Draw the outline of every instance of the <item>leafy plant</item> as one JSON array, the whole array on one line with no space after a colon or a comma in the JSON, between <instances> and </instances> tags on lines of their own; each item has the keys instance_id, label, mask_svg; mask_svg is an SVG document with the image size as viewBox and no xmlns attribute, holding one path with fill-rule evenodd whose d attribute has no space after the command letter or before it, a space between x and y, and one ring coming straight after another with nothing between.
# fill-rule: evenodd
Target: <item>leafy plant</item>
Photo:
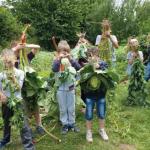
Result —
<instances>
[{"instance_id":1,"label":"leafy plant","mask_svg":"<svg viewBox=\"0 0 150 150\"><path fill-rule=\"evenodd\" d=\"M26 72L26 76L22 90L22 94L24 99L27 101L28 105L28 106L31 110L35 110L34 109L37 105L39 97L42 96L44 98L45 93L46 95L45 91L46 92L45 90L47 86L47 82L43 79L45 78L42 78L39 76L38 75L35 71L31 72Z\"/></svg>"},{"instance_id":2,"label":"leafy plant","mask_svg":"<svg viewBox=\"0 0 150 150\"><path fill-rule=\"evenodd\" d=\"M11 124L13 124L20 128L22 128L24 119L23 114L24 109L22 108L23 106L23 100L16 97L15 92L19 91L20 90L19 87L18 82L15 82L15 84L13 80L12 82L12 77L14 74L15 73L11 71L11 72L9 71L8 73L8 70L5 71L6 79L3 79L2 82L2 89L5 90L9 91L10 93L10 97L7 98L7 104L9 108L13 110L14 114L10 120Z\"/></svg>"},{"instance_id":3,"label":"leafy plant","mask_svg":"<svg viewBox=\"0 0 150 150\"><path fill-rule=\"evenodd\" d=\"M144 67L140 59L137 58L134 62L132 68L130 80L128 90L128 94L127 103L128 105L132 105L147 106L148 105L146 101L147 92L146 91L146 84L144 80Z\"/></svg>"},{"instance_id":4,"label":"leafy plant","mask_svg":"<svg viewBox=\"0 0 150 150\"><path fill-rule=\"evenodd\" d=\"M83 68L80 71L80 78L79 83L80 83L82 88L85 90L93 89L94 90L99 88L102 82L103 84L104 85L106 89L111 89L115 87L116 82L120 81L118 76L114 71L110 70L103 71L101 70L95 70L92 64L89 64L87 65ZM99 81L99 85L98 82L94 82L96 81L95 80L98 81L97 80ZM94 78L94 80L92 79Z\"/></svg>"}]
</instances>

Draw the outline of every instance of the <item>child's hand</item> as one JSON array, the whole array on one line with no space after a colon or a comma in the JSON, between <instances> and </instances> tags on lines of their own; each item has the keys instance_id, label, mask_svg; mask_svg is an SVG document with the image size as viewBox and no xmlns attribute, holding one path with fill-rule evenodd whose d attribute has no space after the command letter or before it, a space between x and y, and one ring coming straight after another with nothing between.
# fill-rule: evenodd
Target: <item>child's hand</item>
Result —
<instances>
[{"instance_id":1,"label":"child's hand","mask_svg":"<svg viewBox=\"0 0 150 150\"><path fill-rule=\"evenodd\" d=\"M138 57L138 53L134 52L132 54L133 58L137 58Z\"/></svg>"},{"instance_id":2,"label":"child's hand","mask_svg":"<svg viewBox=\"0 0 150 150\"><path fill-rule=\"evenodd\" d=\"M53 35L52 40L55 40L55 36L54 37Z\"/></svg>"},{"instance_id":3,"label":"child's hand","mask_svg":"<svg viewBox=\"0 0 150 150\"><path fill-rule=\"evenodd\" d=\"M69 54L67 54L67 57L70 61L72 58L73 57Z\"/></svg>"},{"instance_id":4,"label":"child's hand","mask_svg":"<svg viewBox=\"0 0 150 150\"><path fill-rule=\"evenodd\" d=\"M101 68L99 67L101 66L97 63L93 65L95 66L94 67L97 69Z\"/></svg>"},{"instance_id":5,"label":"child's hand","mask_svg":"<svg viewBox=\"0 0 150 150\"><path fill-rule=\"evenodd\" d=\"M58 59L61 59L65 57L66 56L62 53L60 53L58 57L60 58Z\"/></svg>"},{"instance_id":6,"label":"child's hand","mask_svg":"<svg viewBox=\"0 0 150 150\"><path fill-rule=\"evenodd\" d=\"M15 52L20 50L21 49L25 48L25 45L23 44L17 44L17 46L12 48L13 51Z\"/></svg>"},{"instance_id":7,"label":"child's hand","mask_svg":"<svg viewBox=\"0 0 150 150\"><path fill-rule=\"evenodd\" d=\"M110 35L110 31L106 31L105 34L105 36L109 38L111 34Z\"/></svg>"},{"instance_id":8,"label":"child's hand","mask_svg":"<svg viewBox=\"0 0 150 150\"><path fill-rule=\"evenodd\" d=\"M1 91L0 94L0 102L5 103L6 103L7 99L7 98Z\"/></svg>"}]
</instances>

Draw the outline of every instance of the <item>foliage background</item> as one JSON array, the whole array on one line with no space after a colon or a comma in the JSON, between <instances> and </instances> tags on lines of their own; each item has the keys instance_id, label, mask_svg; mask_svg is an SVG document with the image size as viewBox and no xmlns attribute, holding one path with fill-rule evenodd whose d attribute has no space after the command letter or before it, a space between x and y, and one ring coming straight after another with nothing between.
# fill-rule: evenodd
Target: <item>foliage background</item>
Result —
<instances>
[{"instance_id":1,"label":"foliage background","mask_svg":"<svg viewBox=\"0 0 150 150\"><path fill-rule=\"evenodd\" d=\"M6 18L1 25L4 28L0 28L0 33L5 31L5 36L3 36L3 40L0 41L0 46L3 47L7 45L6 42L10 42L17 35L16 33L20 34L18 25L21 24L31 23L32 27L29 31L29 38L31 42L39 43L42 47L48 50L52 50L53 48L51 38L52 36L56 36L58 41L61 39L65 39L69 42L71 46L75 45L77 41L76 33L81 31L87 33L86 35L89 40L94 43L97 35L101 33L100 23L102 19L107 18L111 21L113 34L117 35L120 43L125 42L129 36L136 36L150 32L149 24L150 24L150 0L123 0L120 5L116 5L115 0L78 0L16 0L7 0L0 8L1 9L0 14L3 16L0 18Z\"/></svg>"}]
</instances>

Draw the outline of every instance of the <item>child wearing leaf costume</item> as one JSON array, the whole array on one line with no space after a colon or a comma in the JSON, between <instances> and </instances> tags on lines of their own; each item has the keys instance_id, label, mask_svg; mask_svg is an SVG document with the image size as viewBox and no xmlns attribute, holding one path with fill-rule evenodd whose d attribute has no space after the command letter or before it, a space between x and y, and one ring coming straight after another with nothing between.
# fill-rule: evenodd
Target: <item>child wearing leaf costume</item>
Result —
<instances>
[{"instance_id":1,"label":"child wearing leaf costume","mask_svg":"<svg viewBox=\"0 0 150 150\"><path fill-rule=\"evenodd\" d=\"M62 129L62 134L66 134L67 133L69 129L76 131L74 132L79 132L79 129L76 127L75 122L75 80L76 70L80 70L80 66L77 61L73 60L70 55L70 47L66 41L63 40L59 42L58 47L57 56L54 61L53 64L52 69L56 76L56 85L58 89L56 94L59 106L60 116L60 120L63 126Z\"/></svg>"},{"instance_id":2,"label":"child wearing leaf costume","mask_svg":"<svg viewBox=\"0 0 150 150\"><path fill-rule=\"evenodd\" d=\"M2 115L4 122L4 133L3 138L0 142L0 148L2 148L10 142L10 137L11 123L13 123L19 127L23 146L25 150L34 150L35 148L32 142L32 139L31 130L28 125L27 117L25 114L25 107L22 98L21 93L21 89L23 84L24 78L24 72L20 70L15 68L15 56L12 50L4 50L2 54L2 56L5 68L3 72L1 73L0 74L0 100L2 103Z\"/></svg>"},{"instance_id":3,"label":"child wearing leaf costume","mask_svg":"<svg viewBox=\"0 0 150 150\"><path fill-rule=\"evenodd\" d=\"M116 61L115 48L118 48L118 43L117 39L115 35L111 35L111 27L110 22L106 19L105 18L102 22L102 35L99 35L97 36L95 45L98 46L99 51L99 55L101 59L101 60L105 61L110 64L111 64L112 61L113 64L114 65Z\"/></svg>"}]
</instances>

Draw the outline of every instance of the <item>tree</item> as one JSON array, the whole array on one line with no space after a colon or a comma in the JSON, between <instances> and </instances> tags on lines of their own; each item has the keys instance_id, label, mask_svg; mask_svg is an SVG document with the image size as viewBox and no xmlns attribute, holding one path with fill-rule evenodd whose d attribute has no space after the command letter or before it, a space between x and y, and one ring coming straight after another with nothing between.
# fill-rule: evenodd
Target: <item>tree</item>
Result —
<instances>
[{"instance_id":1,"label":"tree","mask_svg":"<svg viewBox=\"0 0 150 150\"><path fill-rule=\"evenodd\" d=\"M87 33L87 35L90 40L90 41L94 42L97 34L101 33L101 21L105 18L109 19L113 12L114 4L115 6L115 1L113 0L104 0L106 1L100 0L94 0L96 1L91 1L91 2L90 6L91 4L90 12L87 16L86 18L87 18L85 23L86 25L85 30Z\"/></svg>"},{"instance_id":2,"label":"tree","mask_svg":"<svg viewBox=\"0 0 150 150\"><path fill-rule=\"evenodd\" d=\"M147 1L144 1L143 5L139 7L138 11L137 12L137 17L139 28L140 35L141 34L146 34L150 32L150 26L149 28L150 24L150 12L149 14L150 10L150 1L146 0Z\"/></svg>"},{"instance_id":3,"label":"tree","mask_svg":"<svg viewBox=\"0 0 150 150\"><path fill-rule=\"evenodd\" d=\"M76 33L76 32L80 31L81 22L82 22L85 13L84 12L83 6L83 2L86 2L84 3L85 7L87 5L89 0L82 0L84 1L76 0L57 0L59 1L53 0L16 0L18 1L9 0L9 5L12 5L13 7L12 11L22 23L31 23L32 25L35 29L35 34L38 38L40 45L46 48L50 48L50 46L49 39L54 35L58 37L56 38L62 39L66 39L69 43L73 43L77 40Z\"/></svg>"},{"instance_id":4,"label":"tree","mask_svg":"<svg viewBox=\"0 0 150 150\"><path fill-rule=\"evenodd\" d=\"M9 42L13 39L17 39L20 32L20 26L17 22L16 18L14 17L13 16L9 10L3 7L0 7L0 47L2 48L8 45L8 41Z\"/></svg>"}]
</instances>

